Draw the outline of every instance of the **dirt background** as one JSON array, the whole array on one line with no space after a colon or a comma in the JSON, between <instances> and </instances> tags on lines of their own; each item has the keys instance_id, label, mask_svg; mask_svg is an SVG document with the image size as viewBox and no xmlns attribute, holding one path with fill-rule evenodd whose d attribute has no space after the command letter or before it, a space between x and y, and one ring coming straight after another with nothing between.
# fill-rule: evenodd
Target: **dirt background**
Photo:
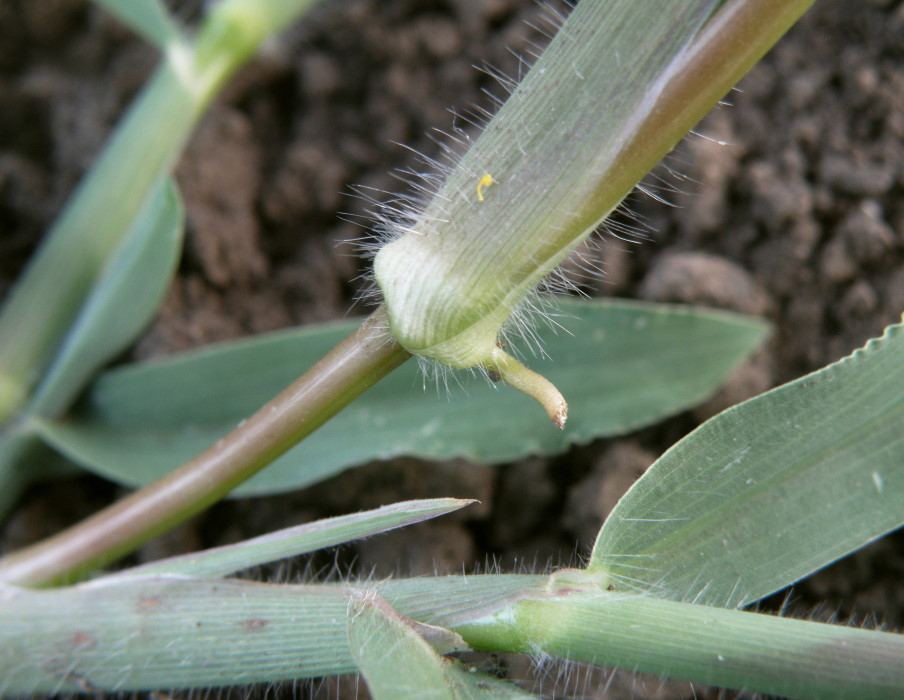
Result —
<instances>
[{"instance_id":1,"label":"dirt background","mask_svg":"<svg viewBox=\"0 0 904 700\"><path fill-rule=\"evenodd\" d=\"M365 466L307 491L270 499L223 503L141 550L131 562L228 542L304 521L412 498L459 495L482 501L466 512L279 568L279 577L453 573L497 566L509 572L573 563L587 553L602 520L620 495L662 451L715 411L842 357L900 317L904 301L904 2L893 0L818 0L809 14L749 76L698 129L717 141L690 137L668 163L689 179L668 208L647 197L635 197L631 206L654 230L642 245L604 237L594 252L606 273L585 286L591 294L699 304L764 315L777 326L771 342L707 405L624 439L602 440L554 459L532 459L496 468L402 460ZM436 156L430 129L446 129L473 104L490 106L482 90L501 91L471 64L489 64L509 74L538 35L524 23L539 12L530 0L348 0L326 3L274 43L235 79L202 123L177 171L188 208L188 239L183 263L158 318L137 345L131 358L157 356L212 342L292 325L343 317L352 306L363 265L349 242L363 231L336 214L363 216L367 203L348 195L353 184L397 192L393 169L419 167L401 143ZM156 54L98 10L75 0L7 0L0 4L0 289L3 295L115 120L155 64ZM904 627L904 537L897 533L766 602L796 615ZM30 490L1 528L4 550L27 544L81 518L118 496L121 489L87 476ZM582 673L545 672L544 692L608 698L715 697L715 691L628 674ZM356 682L348 679L268 689L278 696L354 697ZM527 663L511 657L474 661L510 677L527 678Z\"/></svg>"}]
</instances>

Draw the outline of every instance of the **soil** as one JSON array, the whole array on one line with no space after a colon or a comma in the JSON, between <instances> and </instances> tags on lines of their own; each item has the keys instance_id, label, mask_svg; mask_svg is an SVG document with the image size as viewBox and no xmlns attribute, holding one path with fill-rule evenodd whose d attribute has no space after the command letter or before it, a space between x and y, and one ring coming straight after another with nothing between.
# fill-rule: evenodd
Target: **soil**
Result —
<instances>
[{"instance_id":1,"label":"soil","mask_svg":"<svg viewBox=\"0 0 904 700\"><path fill-rule=\"evenodd\" d=\"M278 576L412 575L494 569L523 571L573 563L587 553L600 524L621 494L664 449L716 411L842 357L902 317L904 296L904 3L900 0L821 0L727 99L734 105L716 109L668 160L685 178L670 207L640 195L630 205L654 231L641 244L604 236L594 251L606 274L586 285L590 294L698 304L764 315L776 325L773 339L710 402L672 420L617 440L601 440L552 459L530 459L496 468L403 459L363 466L303 492L273 498L224 502L142 549L130 562L226 543L300 522L412 498L446 496L478 498L482 503L462 513L280 567ZM350 241L361 236L368 203L349 194L353 185L392 192L402 187L393 170L421 167L402 143L428 155L438 155L430 130L448 128L473 105L491 106L483 90L502 92L474 63L515 75L518 61L541 36L525 24L539 12L530 0L349 0L322 4L301 24L274 41L237 77L204 119L176 172L189 211L186 256L159 315L126 360L159 356L207 343L288 326L344 317L354 305L363 264ZM108 131L155 63L155 53L93 6L72 0L6 0L0 11L0 295L5 293ZM793 615L904 627L904 538L899 531L766 602ZM19 547L72 523L120 495L122 490L92 476L31 488L2 527L3 549ZM556 689L548 673L544 690L610 698L716 697L718 692L629 674L571 674ZM336 680L287 688L280 696L354 697L356 682ZM516 656L478 662L522 679L531 671Z\"/></svg>"}]
</instances>

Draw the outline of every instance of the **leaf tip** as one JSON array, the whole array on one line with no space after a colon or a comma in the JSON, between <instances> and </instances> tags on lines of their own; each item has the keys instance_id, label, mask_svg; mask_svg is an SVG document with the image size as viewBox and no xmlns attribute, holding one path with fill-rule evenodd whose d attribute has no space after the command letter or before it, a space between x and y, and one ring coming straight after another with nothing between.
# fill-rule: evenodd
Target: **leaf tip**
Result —
<instances>
[{"instance_id":1,"label":"leaf tip","mask_svg":"<svg viewBox=\"0 0 904 700\"><path fill-rule=\"evenodd\" d=\"M550 417L553 423L558 429L563 430L567 419L568 405L563 399L560 404L555 408L554 413L550 414Z\"/></svg>"}]
</instances>

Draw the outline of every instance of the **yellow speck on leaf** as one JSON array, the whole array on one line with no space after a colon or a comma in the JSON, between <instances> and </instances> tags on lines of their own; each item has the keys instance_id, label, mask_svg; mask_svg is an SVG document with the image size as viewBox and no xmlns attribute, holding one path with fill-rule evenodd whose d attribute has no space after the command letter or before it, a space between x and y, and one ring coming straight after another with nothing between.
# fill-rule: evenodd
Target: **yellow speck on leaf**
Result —
<instances>
[{"instance_id":1,"label":"yellow speck on leaf","mask_svg":"<svg viewBox=\"0 0 904 700\"><path fill-rule=\"evenodd\" d=\"M477 194L479 202L483 202L485 198L483 192L484 188L488 187L496 183L493 178L490 174L487 173L482 176L477 185Z\"/></svg>"}]
</instances>

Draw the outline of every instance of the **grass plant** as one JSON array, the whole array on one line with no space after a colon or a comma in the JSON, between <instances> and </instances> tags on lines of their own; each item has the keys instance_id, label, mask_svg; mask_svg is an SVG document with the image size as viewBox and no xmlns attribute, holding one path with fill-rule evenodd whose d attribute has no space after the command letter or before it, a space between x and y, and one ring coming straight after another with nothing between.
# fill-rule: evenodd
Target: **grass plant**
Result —
<instances>
[{"instance_id":1,"label":"grass plant","mask_svg":"<svg viewBox=\"0 0 904 700\"><path fill-rule=\"evenodd\" d=\"M642 670L719 686L799 697L895 698L904 693L904 638L897 634L788 619L743 609L903 524L904 325L893 326L852 356L715 416L668 451L625 496L603 526L586 566L542 575L488 575L292 585L254 582L231 576L243 569L437 516L467 504L450 499L402 503L81 581L87 575L226 495L256 474L258 493L291 489L386 453L467 456L486 463L564 449L569 443L630 430L701 400L767 332L764 323L726 314L618 303L569 302L577 335L563 339L562 367L537 359L530 370L508 350L537 284L605 219L637 182L804 12L813 0L681 0L582 0L547 49L464 156L455 158L424 202L384 210L374 278L385 302L357 327L339 326L263 338L153 365L96 371L137 334L159 299L179 250L183 212L169 172L194 123L226 78L267 38L305 10L308 2L225 0L214 5L191 40L158 2L102 2L163 52L163 64L134 104L0 313L0 472L11 495L27 481L35 448L49 448L139 490L71 529L0 560L0 691L11 694L175 689L278 681L360 671L375 698L525 697L524 690L465 668L453 655L464 649L516 652ZM425 415L416 395L392 393L393 427L373 430L373 418L389 405L377 382L414 355L505 382L537 399L560 430L533 439L538 412L510 408L504 439L480 439L481 425L516 395L502 392L470 404L459 419ZM319 448L333 460L320 473L260 472L374 385ZM642 401L618 380L624 364L589 378L607 347L649 369L651 391ZM166 432L168 422L211 426L212 446L191 457L196 444L155 444L146 434ZM255 357L259 376L196 396ZM292 383L299 343L309 349L308 370ZM110 179L125 181L125 194L109 206ZM150 282L134 287L134 267L151 270ZM533 331L538 342L555 342L541 325ZM168 473L151 483L145 465ZM126 164L137 159L147 166L126 175ZM260 407L232 431L224 428Z\"/></svg>"}]
</instances>

